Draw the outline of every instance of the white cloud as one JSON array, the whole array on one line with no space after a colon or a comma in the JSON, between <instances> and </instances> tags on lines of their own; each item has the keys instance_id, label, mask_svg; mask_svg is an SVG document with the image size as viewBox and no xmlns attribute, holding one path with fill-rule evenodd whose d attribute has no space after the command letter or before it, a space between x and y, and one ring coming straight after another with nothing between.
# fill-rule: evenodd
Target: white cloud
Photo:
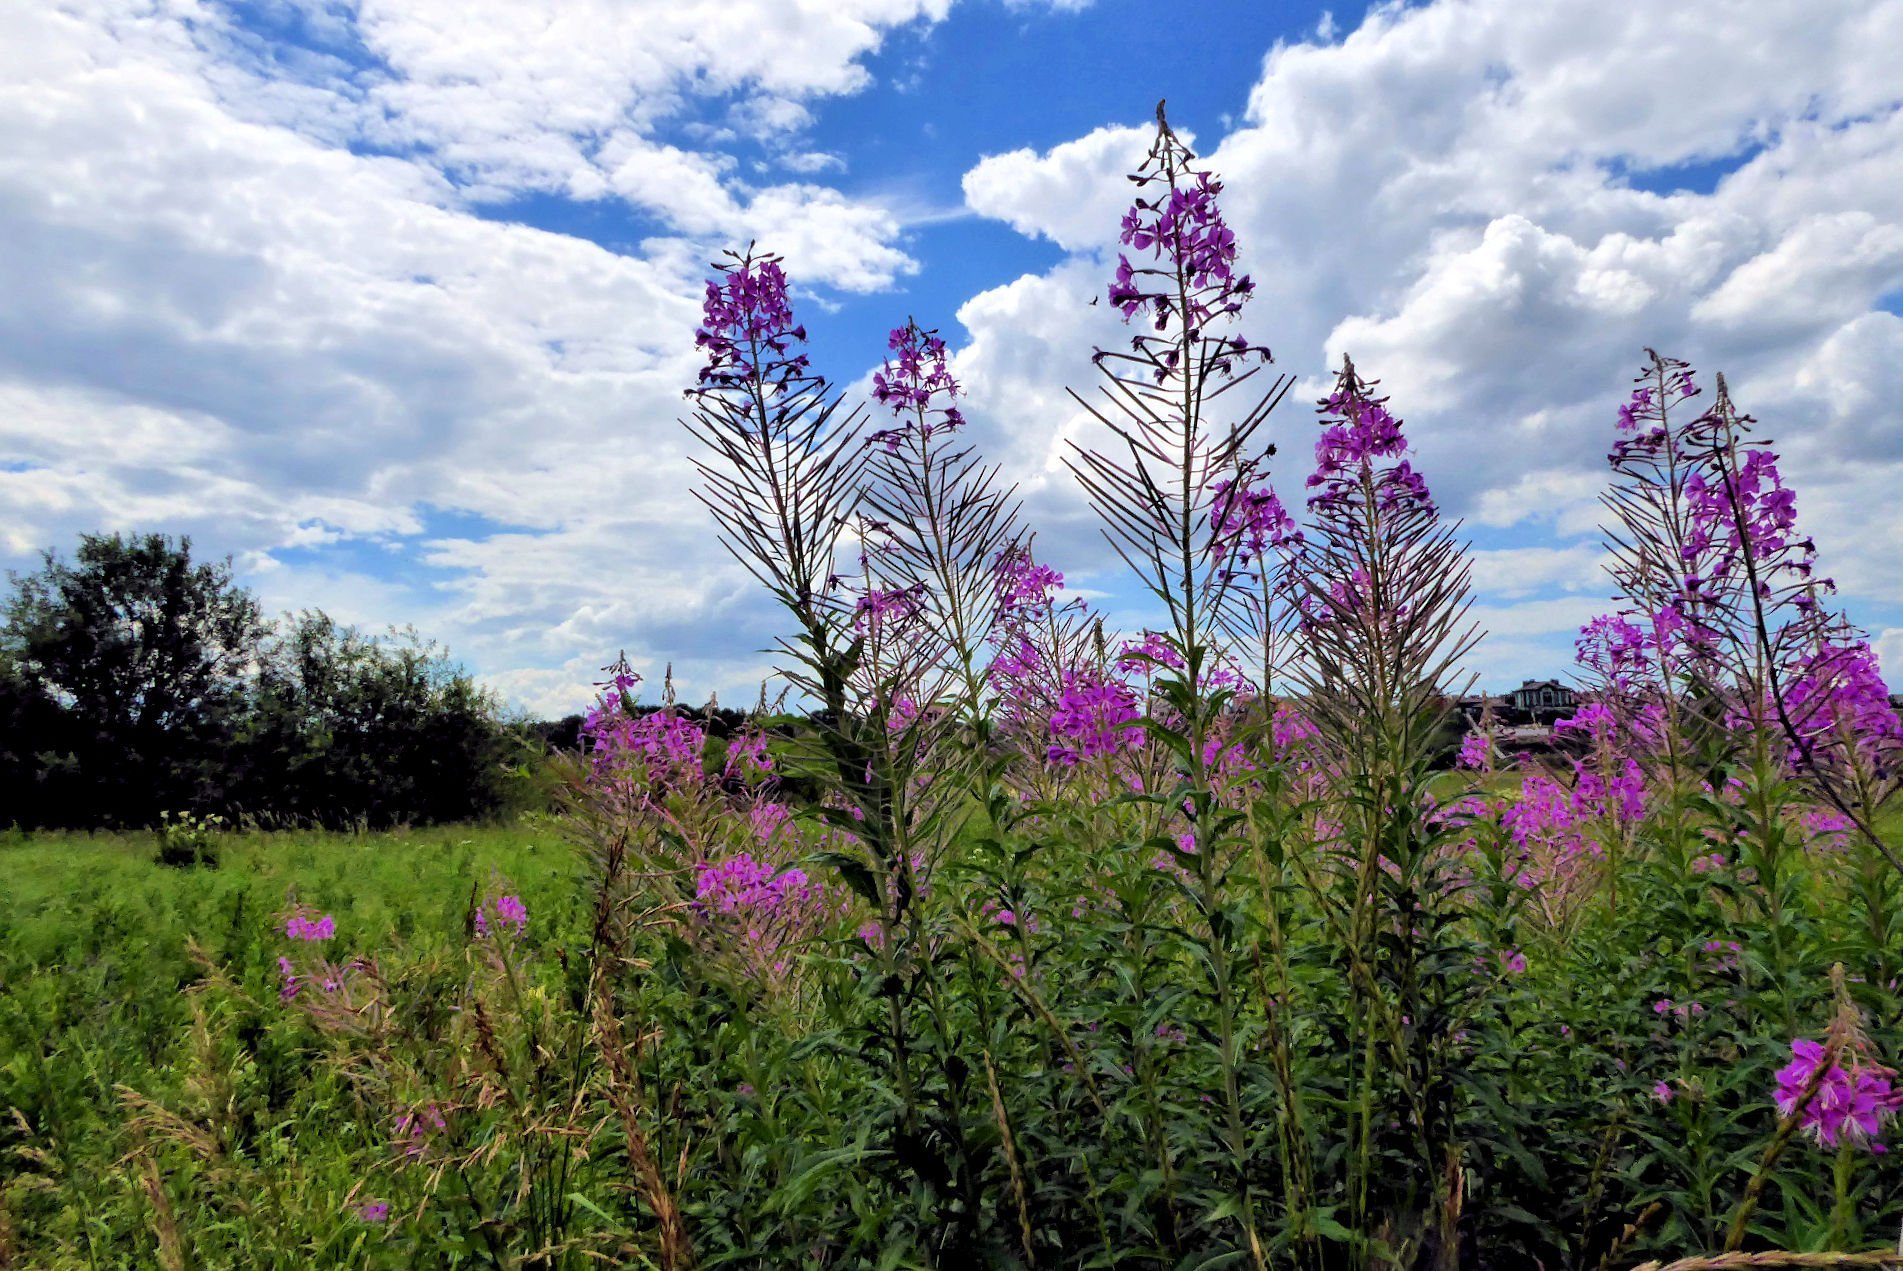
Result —
<instances>
[{"instance_id":1,"label":"white cloud","mask_svg":"<svg viewBox=\"0 0 1903 1271\"><path fill-rule=\"evenodd\" d=\"M593 649L675 649L690 683L746 683L774 621L689 499L678 387L691 380L699 271L716 247L757 237L784 253L803 284L866 292L913 272L906 207L825 184L854 154L814 148L812 121L865 87L874 52L945 17L951 0L337 0L285 0L320 47L295 56L261 43L214 0L64 0L0 13L0 538L10 565L86 529L168 527L235 553L276 603L319 603L366 624L413 619L541 710L591 679ZM1479 554L1495 663L1522 674L1559 649L1594 593L1587 562L1612 414L1647 343L1730 375L1738 399L1778 438L1806 520L1852 601L1903 602L1903 504L1903 319L1874 307L1903 284L1903 119L1888 50L1903 45L1903 5L1832 0L1622 10L1583 0L1380 5L1359 27L1269 49L1244 115L1208 155L1259 290L1244 328L1302 381L1274 423L1284 495L1299 491L1312 431L1305 403L1344 350L1391 392L1442 504L1482 526L1529 536L1528 546ZM1062 264L972 297L958 310L974 434L1017 478L1042 550L1080 586L1108 588L1116 573L1062 460L1095 426L1062 386L1090 387L1089 347L1129 338L1101 297L1148 123L1126 118L1054 147L992 155L964 174L967 207L1068 252ZM472 214L527 194L627 205L644 225L620 250ZM1735 169L1707 193L1664 190L1710 159ZM448 513L512 527L485 537ZM376 552L402 565L400 582L369 566Z\"/></svg>"},{"instance_id":2,"label":"white cloud","mask_svg":"<svg viewBox=\"0 0 1903 1271\"><path fill-rule=\"evenodd\" d=\"M1027 236L1043 236L1069 250L1078 251L1101 245L1114 236L1118 222L1129 205L1128 184L1123 178L1152 144L1153 128L1105 127L1042 154L1027 148L985 158L963 177L966 204L977 213L1003 221Z\"/></svg>"},{"instance_id":3,"label":"white cloud","mask_svg":"<svg viewBox=\"0 0 1903 1271\"><path fill-rule=\"evenodd\" d=\"M1242 327L1302 380L1273 434L1282 444L1280 485L1299 484L1311 434L1300 405L1345 351L1393 397L1436 494L1451 513L1526 536L1549 556L1516 558L1518 567L1568 569L1591 548L1564 544L1594 529L1613 417L1648 344L1729 376L1736 397L1778 440L1805 516L1850 602L1903 602L1903 560L1885 547L1903 533L1892 492L1903 482L1902 320L1874 308L1903 282L1903 113L1887 50L1903 41L1903 5L1860 2L1678 5L1665 10L1470 0L1376 7L1354 32L1280 45L1268 55L1244 119L1204 159L1225 181L1224 206L1258 290ZM1016 446L1040 456L1077 426L1052 389L1087 377L1037 350L1104 338L1098 310L1062 310L1071 297L1105 285L1130 172L1148 149L1147 130L1101 127L1068 143L989 158L966 174L967 204L1027 235L1047 237L1074 254L1065 265L967 304L973 366L1005 364L1021 345L1028 371L986 405L1016 422ZM1588 599L1550 595L1554 587L1595 586L1560 571L1542 579L1544 601L1487 611L1502 636L1548 638L1550 656L1565 655L1559 629ZM1727 173L1711 189L1695 165L1715 162Z\"/></svg>"},{"instance_id":4,"label":"white cloud","mask_svg":"<svg viewBox=\"0 0 1903 1271\"><path fill-rule=\"evenodd\" d=\"M1693 318L1753 330L1784 339L1835 331L1867 313L1879 296L1903 286L1903 225L1882 223L1866 211L1824 212L1805 218L1771 248L1738 266L1717 289L1693 306Z\"/></svg>"},{"instance_id":5,"label":"white cloud","mask_svg":"<svg viewBox=\"0 0 1903 1271\"><path fill-rule=\"evenodd\" d=\"M1581 544L1565 548L1535 547L1475 550L1470 553L1473 586L1477 593L1511 599L1526 596L1555 585L1567 591L1602 591L1605 585L1604 556L1599 547Z\"/></svg>"},{"instance_id":6,"label":"white cloud","mask_svg":"<svg viewBox=\"0 0 1903 1271\"><path fill-rule=\"evenodd\" d=\"M231 109L221 81L233 74L214 38L219 15L180 2L144 10L37 9L7 14L0 44L0 334L0 549L16 567L83 531L157 528L194 535L202 552L233 552L272 608L318 605L373 628L412 620L491 673L629 642L683 650L701 690L751 666L773 633L771 614L725 560L689 495L680 387L694 378L693 332L707 238L659 239L643 260L583 240L474 216L431 163L350 153L331 134ZM874 288L908 267L891 215L816 184L739 190L716 159L679 152L671 218L719 242L750 226L782 243L806 278ZM483 517L525 532L425 544L435 508Z\"/></svg>"},{"instance_id":7,"label":"white cloud","mask_svg":"<svg viewBox=\"0 0 1903 1271\"><path fill-rule=\"evenodd\" d=\"M1891 627L1881 631L1872 642L1886 681L1895 692L1897 685L1903 684L1903 628Z\"/></svg>"}]
</instances>

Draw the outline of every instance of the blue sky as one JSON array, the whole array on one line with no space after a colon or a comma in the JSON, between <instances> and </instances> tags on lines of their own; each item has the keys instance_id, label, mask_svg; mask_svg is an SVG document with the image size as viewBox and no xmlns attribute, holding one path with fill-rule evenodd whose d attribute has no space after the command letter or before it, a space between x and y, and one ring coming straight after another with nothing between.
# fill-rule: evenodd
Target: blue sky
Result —
<instances>
[{"instance_id":1,"label":"blue sky","mask_svg":"<svg viewBox=\"0 0 1903 1271\"><path fill-rule=\"evenodd\" d=\"M1273 423L1294 489L1313 425L1306 402L1344 351L1385 384L1439 497L1474 543L1479 615L1492 634L1471 668L1494 688L1566 668L1576 626L1608 603L1594 523L1612 415L1648 343L1727 377L1782 450L1805 523L1889 667L1903 666L1903 418L1903 93L1884 52L1903 45L1903 5L1832 0L1608 7L1596 0L1468 0L1373 6L1107 0L342 0L57 0L0 14L0 317L0 567L20 569L91 530L166 530L225 555L274 610L318 606L365 627L415 623L527 712L574 710L618 649L651 673L674 662L688 699L752 697L779 624L692 502L680 413L705 262L750 238L786 255L818 364L842 384L861 382L907 315L944 330L968 393L973 435L1018 483L1043 553L1116 622L1135 628L1153 616L1117 572L1060 460L1067 440L1091 435L1062 389L1090 383L1090 347L1123 338L1098 295L1114 262L1116 223L1159 96L1229 186L1225 205L1261 291L1244 324L1301 382Z\"/></svg>"}]
</instances>

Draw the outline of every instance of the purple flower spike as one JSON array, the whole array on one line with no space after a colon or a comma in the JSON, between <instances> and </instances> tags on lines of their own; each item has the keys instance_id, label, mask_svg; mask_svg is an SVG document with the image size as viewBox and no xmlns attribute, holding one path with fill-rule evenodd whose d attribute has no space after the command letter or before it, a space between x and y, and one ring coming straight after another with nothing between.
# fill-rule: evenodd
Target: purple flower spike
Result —
<instances>
[{"instance_id":1,"label":"purple flower spike","mask_svg":"<svg viewBox=\"0 0 1903 1271\"><path fill-rule=\"evenodd\" d=\"M794 325L786 276L776 255L753 256L750 249L746 256L734 255L731 264L715 265L720 277L707 281L701 326L696 333L696 346L706 351L708 359L698 378L702 391L738 388L758 378L771 388L785 390L809 378L809 359L791 348L808 340L804 326Z\"/></svg>"},{"instance_id":2,"label":"purple flower spike","mask_svg":"<svg viewBox=\"0 0 1903 1271\"><path fill-rule=\"evenodd\" d=\"M921 329L915 320L890 332L888 344L891 354L873 378L873 398L891 409L902 421L900 427L872 434L871 441L884 444L890 452L896 452L901 439L915 433L920 441L929 440L935 433L953 431L966 422L955 404L961 388L948 369L945 343L935 330Z\"/></svg>"},{"instance_id":3,"label":"purple flower spike","mask_svg":"<svg viewBox=\"0 0 1903 1271\"><path fill-rule=\"evenodd\" d=\"M1406 459L1391 465L1379 465L1376 460L1399 459L1409 448L1398 421L1385 408L1385 400L1368 398L1349 368L1343 375L1340 387L1323 403L1325 429L1315 444L1316 467L1306 483L1315 492L1308 500L1311 511L1324 513L1340 509L1359 493L1364 479L1372 479L1377 506L1384 512L1416 509L1431 513L1436 510L1424 480Z\"/></svg>"},{"instance_id":4,"label":"purple flower spike","mask_svg":"<svg viewBox=\"0 0 1903 1271\"><path fill-rule=\"evenodd\" d=\"M1800 1127L1822 1147L1834 1147L1844 1140L1867 1147L1875 1154L1886 1150L1876 1138L1903 1105L1903 1094L1892 1087L1893 1072L1875 1063L1853 1061L1847 1071L1839 1061L1824 1065L1829 1053L1822 1044L1803 1038L1792 1040L1793 1061L1777 1072L1776 1105L1781 1116L1791 1116L1815 1081L1815 1089L1800 1114Z\"/></svg>"},{"instance_id":5,"label":"purple flower spike","mask_svg":"<svg viewBox=\"0 0 1903 1271\"><path fill-rule=\"evenodd\" d=\"M1231 374L1238 363L1269 360L1269 350L1252 346L1243 336L1211 336L1209 328L1218 321L1234 318L1255 290L1251 279L1237 271L1237 241L1217 202L1224 185L1214 175L1191 166L1195 156L1170 129L1159 103L1157 140L1144 164L1132 178L1140 191L1123 218L1119 241L1132 251L1119 254L1116 273L1106 295L1127 321L1144 317L1156 334L1135 336L1133 348L1158 382L1180 372Z\"/></svg>"},{"instance_id":6,"label":"purple flower spike","mask_svg":"<svg viewBox=\"0 0 1903 1271\"><path fill-rule=\"evenodd\" d=\"M477 907L473 916L474 931L478 939L486 939L493 935L509 934L518 938L525 933L528 920L526 906L520 898L514 895L505 895Z\"/></svg>"},{"instance_id":7,"label":"purple flower spike","mask_svg":"<svg viewBox=\"0 0 1903 1271\"><path fill-rule=\"evenodd\" d=\"M335 927L332 915L324 914L313 919L301 912L292 915L286 920L285 933L288 938L309 942L318 942L333 938Z\"/></svg>"}]
</instances>

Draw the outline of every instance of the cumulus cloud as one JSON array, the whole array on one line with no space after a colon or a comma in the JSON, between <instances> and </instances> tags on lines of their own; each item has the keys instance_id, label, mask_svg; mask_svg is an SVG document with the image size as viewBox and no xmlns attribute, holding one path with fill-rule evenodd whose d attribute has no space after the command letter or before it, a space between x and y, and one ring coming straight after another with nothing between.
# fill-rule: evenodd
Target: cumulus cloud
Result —
<instances>
[{"instance_id":1,"label":"cumulus cloud","mask_svg":"<svg viewBox=\"0 0 1903 1271\"><path fill-rule=\"evenodd\" d=\"M951 0L483 0L279 0L269 9L300 41L267 40L216 0L60 0L0 12L0 562L17 568L82 530L166 528L234 553L274 607L318 603L371 626L414 620L535 710L575 705L622 640L635 658L677 656L688 683L747 693L776 619L703 528L677 428L704 261L731 242L770 241L819 292L891 289L916 270L906 208L829 184L856 156L811 137L825 104L863 91L882 47L945 19ZM1245 327L1301 382L1274 422L1284 493L1299 493L1312 426L1303 409L1344 351L1391 392L1442 503L1484 537L1475 570L1501 675L1556 669L1596 593L1594 520L1612 414L1646 343L1728 373L1738 400L1778 437L1805 516L1851 601L1903 602L1903 509L1891 495L1903 476L1903 319L1891 311L1903 282L1903 116L1886 50L1903 45L1903 6L1833 0L1619 10L1586 1L1445 0L1377 7L1352 31L1331 23L1267 51L1244 111L1206 144L1259 292ZM1101 296L1148 121L1127 118L1043 150L1005 150L964 173L967 209L1063 249L1063 262L965 300L954 367L970 389L972 433L1017 481L1042 552L1116 612L1142 622L1063 463L1071 445L1099 435L1065 384L1090 391L1089 349L1129 338ZM510 222L511 208L531 198L622 212L628 241L604 244Z\"/></svg>"},{"instance_id":2,"label":"cumulus cloud","mask_svg":"<svg viewBox=\"0 0 1903 1271\"><path fill-rule=\"evenodd\" d=\"M978 214L1001 220L1028 236L1047 238L1070 251L1085 250L1102 245L1129 206L1128 185L1121 178L1149 148L1155 131L1148 127L1106 127L1042 153L1026 148L986 158L964 175L962 184L967 205Z\"/></svg>"},{"instance_id":3,"label":"cumulus cloud","mask_svg":"<svg viewBox=\"0 0 1903 1271\"><path fill-rule=\"evenodd\" d=\"M1497 589L1519 574L1518 603L1484 612L1503 638L1563 660L1562 626L1586 615L1590 599L1558 593L1601 584L1575 569L1589 556L1613 415L1649 345L1728 374L1736 397L1779 441L1805 517L1855 606L1903 602L1903 560L1885 547L1903 527L1889 509L1903 473L1903 421L1895 415L1903 322L1884 308L1903 285L1903 111L1886 50L1903 40L1903 8L1876 3L1681 5L1665 11L1469 0L1375 7L1358 28L1280 44L1268 53L1241 120L1205 156L1228 186L1223 203L1259 290L1243 326L1312 392L1346 353L1393 398L1444 508L1488 530L1509 531L1541 555L1481 556L1480 581ZM1105 282L1130 172L1148 147L1145 128L1105 126L1045 151L995 155L966 174L968 206L1073 254L1066 264L966 305L970 366L1005 363L1013 347L1102 342L1100 309L1063 311L1084 266ZM1066 372L1036 360L992 406L1016 419L1021 454L1041 456L1078 427L1050 393ZM1285 488L1299 487L1310 433L1298 406L1277 422Z\"/></svg>"},{"instance_id":4,"label":"cumulus cloud","mask_svg":"<svg viewBox=\"0 0 1903 1271\"><path fill-rule=\"evenodd\" d=\"M785 5L306 5L294 14L348 56L261 48L222 7L189 0L94 0L8 10L0 28L0 432L0 551L15 568L81 532L163 528L235 557L272 607L319 605L371 627L415 621L505 687L532 686L544 706L587 681L528 673L631 640L678 651L701 689L754 675L774 619L713 542L689 494L679 386L692 382L700 271L717 245L756 236L777 243L809 284L871 290L910 270L893 213L812 181L752 187L718 150L684 151L645 131L691 97L732 97L734 126L795 141L816 98L863 85L862 56L896 25L942 18L941 0L852 0L803 20ZM542 188L625 200L651 213L662 231L632 253L474 213L471 203ZM443 535L442 515L511 532Z\"/></svg>"}]
</instances>

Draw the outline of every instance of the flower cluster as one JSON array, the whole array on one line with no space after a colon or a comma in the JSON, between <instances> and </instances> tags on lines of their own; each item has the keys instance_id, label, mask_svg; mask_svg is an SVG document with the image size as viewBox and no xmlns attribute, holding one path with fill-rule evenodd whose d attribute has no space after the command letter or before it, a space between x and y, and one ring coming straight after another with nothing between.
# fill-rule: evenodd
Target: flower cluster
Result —
<instances>
[{"instance_id":1,"label":"flower cluster","mask_svg":"<svg viewBox=\"0 0 1903 1271\"><path fill-rule=\"evenodd\" d=\"M775 765L764 733L748 732L733 737L729 743L721 774L724 781L752 785L768 779L774 771Z\"/></svg>"},{"instance_id":2,"label":"flower cluster","mask_svg":"<svg viewBox=\"0 0 1903 1271\"><path fill-rule=\"evenodd\" d=\"M809 879L804 872L796 868L780 870L745 853L720 862L702 862L697 865L696 907L721 914L747 910L774 910L791 899L803 899L810 895Z\"/></svg>"},{"instance_id":3,"label":"flower cluster","mask_svg":"<svg viewBox=\"0 0 1903 1271\"><path fill-rule=\"evenodd\" d=\"M754 840L762 847L770 846L774 839L793 826L794 816L792 810L782 803L770 802L760 802L749 809L748 819Z\"/></svg>"},{"instance_id":4,"label":"flower cluster","mask_svg":"<svg viewBox=\"0 0 1903 1271\"><path fill-rule=\"evenodd\" d=\"M960 388L947 367L945 343L935 330L922 330L915 320L890 332L888 346L891 354L873 378L873 397L904 421L900 427L876 433L869 439L895 453L902 438L915 431L922 442L938 432L955 430L965 422L955 403ZM932 403L941 397L946 403L940 407Z\"/></svg>"},{"instance_id":5,"label":"flower cluster","mask_svg":"<svg viewBox=\"0 0 1903 1271\"><path fill-rule=\"evenodd\" d=\"M518 896L504 894L491 902L478 905L473 914L473 927L477 939L486 939L493 935L511 934L518 937L525 933L528 919L526 906Z\"/></svg>"},{"instance_id":6,"label":"flower cluster","mask_svg":"<svg viewBox=\"0 0 1903 1271\"><path fill-rule=\"evenodd\" d=\"M1618 412L1617 427L1622 436L1610 456L1615 466L1624 461L1661 454L1669 444L1668 426L1671 408L1701 393L1694 381L1688 364L1677 359L1657 358L1653 369L1637 377L1640 385Z\"/></svg>"},{"instance_id":7,"label":"flower cluster","mask_svg":"<svg viewBox=\"0 0 1903 1271\"><path fill-rule=\"evenodd\" d=\"M1023 632L1008 631L1001 633L989 670L991 680L1005 697L1008 709L1022 705L1032 694L1034 681L1043 665L1043 659L1035 644Z\"/></svg>"},{"instance_id":8,"label":"flower cluster","mask_svg":"<svg viewBox=\"0 0 1903 1271\"><path fill-rule=\"evenodd\" d=\"M1237 361L1268 361L1268 349L1253 347L1241 336L1211 336L1207 330L1216 320L1233 318L1253 293L1252 279L1237 271L1237 242L1217 203L1223 184L1212 175L1190 166L1195 157L1169 128L1159 108L1159 134L1150 155L1131 178L1140 191L1123 219L1119 241L1136 255L1121 253L1107 297L1127 321L1147 316L1158 335L1134 337L1135 360L1146 363L1157 382L1182 369L1186 350L1198 374L1230 374ZM1099 351L1098 360L1113 356Z\"/></svg>"},{"instance_id":9,"label":"flower cluster","mask_svg":"<svg viewBox=\"0 0 1903 1271\"><path fill-rule=\"evenodd\" d=\"M1854 756L1882 772L1893 767L1903 746L1903 721L1890 703L1888 686L1882 677L1875 652L1865 640L1846 638L1825 640L1798 659L1786 688L1786 708L1796 732L1793 764L1821 761L1840 765Z\"/></svg>"},{"instance_id":10,"label":"flower cluster","mask_svg":"<svg viewBox=\"0 0 1903 1271\"><path fill-rule=\"evenodd\" d=\"M809 360L805 355L792 353L792 345L806 342L806 329L793 323L787 280L777 256L758 256L729 254L733 263L714 265L720 276L707 282L701 324L696 334L696 346L706 351L708 360L698 376L702 391L737 388L757 380L774 389L785 389L808 377Z\"/></svg>"},{"instance_id":11,"label":"flower cluster","mask_svg":"<svg viewBox=\"0 0 1903 1271\"><path fill-rule=\"evenodd\" d=\"M1491 739L1485 732L1470 732L1463 737L1457 760L1457 766L1464 769L1486 772L1492 769L1494 747Z\"/></svg>"},{"instance_id":12,"label":"flower cluster","mask_svg":"<svg viewBox=\"0 0 1903 1271\"><path fill-rule=\"evenodd\" d=\"M364 965L356 960L341 966L313 951L314 956L302 967L289 956L280 955L277 959L280 981L279 994L281 1000L288 1002L298 997L305 986L315 986L330 995L342 991L349 976ZM306 944L315 944L331 940L335 934L335 922L330 914L319 914L300 906L285 918L282 929L286 938Z\"/></svg>"},{"instance_id":13,"label":"flower cluster","mask_svg":"<svg viewBox=\"0 0 1903 1271\"><path fill-rule=\"evenodd\" d=\"M1159 667L1179 671L1185 669L1187 663L1168 638L1159 632L1145 630L1141 640L1124 642L1119 652L1116 669L1126 674L1153 674Z\"/></svg>"},{"instance_id":14,"label":"flower cluster","mask_svg":"<svg viewBox=\"0 0 1903 1271\"><path fill-rule=\"evenodd\" d=\"M1514 848L1504 870L1508 879L1531 891L1549 922L1560 922L1596 881L1605 849L1589 831L1600 818L1622 815L1628 810L1630 794L1626 773L1613 789L1592 773L1581 770L1571 790L1547 773L1535 770L1525 774L1519 796L1507 804L1499 820Z\"/></svg>"},{"instance_id":15,"label":"flower cluster","mask_svg":"<svg viewBox=\"0 0 1903 1271\"><path fill-rule=\"evenodd\" d=\"M1240 482L1222 481L1210 487L1215 501L1211 519L1213 546L1218 556L1241 567L1263 560L1271 549L1277 549L1301 542L1304 537L1272 488L1267 486L1250 488Z\"/></svg>"},{"instance_id":16,"label":"flower cluster","mask_svg":"<svg viewBox=\"0 0 1903 1271\"><path fill-rule=\"evenodd\" d=\"M1064 578L1060 572L1035 562L1027 548L1013 548L999 553L994 563L998 603L1001 611L1008 616L1048 609L1054 593L1063 588Z\"/></svg>"},{"instance_id":17,"label":"flower cluster","mask_svg":"<svg viewBox=\"0 0 1903 1271\"><path fill-rule=\"evenodd\" d=\"M1848 1068L1833 1059L1825 1045L1801 1037L1791 1042L1793 1060L1776 1073L1776 1105L1780 1114L1787 1117L1798 1111L1800 1127L1824 1147L1834 1147L1843 1140L1868 1146L1874 1154L1886 1151L1876 1137L1903 1106L1903 1092L1892 1087L1893 1072L1875 1063L1853 1059Z\"/></svg>"},{"instance_id":18,"label":"flower cluster","mask_svg":"<svg viewBox=\"0 0 1903 1271\"><path fill-rule=\"evenodd\" d=\"M1669 1015L1683 1021L1704 1015L1706 1010L1702 1003L1695 1001L1680 1003L1670 998L1661 998L1654 1002L1652 1008L1654 1014L1662 1017Z\"/></svg>"},{"instance_id":19,"label":"flower cluster","mask_svg":"<svg viewBox=\"0 0 1903 1271\"><path fill-rule=\"evenodd\" d=\"M632 715L622 700L604 699L583 721L582 736L588 743L596 775L639 770L655 786L677 786L698 782L702 777L702 759L706 738L704 730L671 708Z\"/></svg>"},{"instance_id":20,"label":"flower cluster","mask_svg":"<svg viewBox=\"0 0 1903 1271\"><path fill-rule=\"evenodd\" d=\"M1653 667L1653 652L1657 647L1657 631L1650 633L1630 620L1626 613L1596 616L1582 627L1575 643L1576 659L1579 665L1593 672L1605 684L1622 693L1636 692Z\"/></svg>"},{"instance_id":21,"label":"flower cluster","mask_svg":"<svg viewBox=\"0 0 1903 1271\"><path fill-rule=\"evenodd\" d=\"M1717 603L1714 587L1724 580L1747 581L1742 577L1747 552L1760 573L1757 585L1768 599L1770 584L1765 575L1781 571L1808 581L1814 569L1815 549L1812 540L1797 541L1795 494L1783 484L1775 453L1760 447L1744 451L1743 462L1732 469L1728 457L1710 470L1695 470L1686 477L1684 489L1689 515L1680 552L1688 570L1683 581L1686 598L1697 603ZM1800 605L1814 603L1807 594L1799 598Z\"/></svg>"},{"instance_id":22,"label":"flower cluster","mask_svg":"<svg viewBox=\"0 0 1903 1271\"><path fill-rule=\"evenodd\" d=\"M1833 808L1810 808L1799 815L1799 822L1805 833L1805 847L1812 852L1834 852L1843 850L1848 845L1848 836L1855 824Z\"/></svg>"},{"instance_id":23,"label":"flower cluster","mask_svg":"<svg viewBox=\"0 0 1903 1271\"><path fill-rule=\"evenodd\" d=\"M300 911L288 916L284 930L288 938L308 942L318 942L333 938L335 931L335 924L331 915L323 914L313 918L307 913Z\"/></svg>"},{"instance_id":24,"label":"flower cluster","mask_svg":"<svg viewBox=\"0 0 1903 1271\"><path fill-rule=\"evenodd\" d=\"M1432 514L1436 509L1423 477L1406 460L1377 467L1375 461L1399 459L1409 447L1399 422L1385 409L1385 400L1366 397L1367 386L1356 380L1349 364L1336 390L1321 403L1324 431L1315 444L1316 468L1307 480L1310 510L1320 512L1340 511L1362 492L1364 483L1372 483L1375 506L1381 511L1419 510Z\"/></svg>"},{"instance_id":25,"label":"flower cluster","mask_svg":"<svg viewBox=\"0 0 1903 1271\"><path fill-rule=\"evenodd\" d=\"M1080 647L1077 620L1088 608L1077 598L1059 604L1056 594L1064 585L1063 573L1036 562L1027 547L1019 546L1000 551L992 561L997 607L993 627L987 638L993 653L986 675L997 693L1002 714L1016 725L1035 720L1041 724L1061 696L1063 672L1076 665Z\"/></svg>"},{"instance_id":26,"label":"flower cluster","mask_svg":"<svg viewBox=\"0 0 1903 1271\"><path fill-rule=\"evenodd\" d=\"M746 852L722 859L697 863L693 907L702 937L714 939L715 945L737 956L750 973L776 982L789 972L791 947L815 935L845 912L841 897L797 868L782 868Z\"/></svg>"},{"instance_id":27,"label":"flower cluster","mask_svg":"<svg viewBox=\"0 0 1903 1271\"><path fill-rule=\"evenodd\" d=\"M1188 309L1181 315L1189 332L1199 331L1216 317L1236 314L1254 289L1249 277L1236 273L1236 238L1226 224L1217 201L1223 184L1209 173L1184 169L1167 193L1150 200L1139 196L1123 218L1119 242L1166 264L1166 269L1147 269L1134 264L1122 253L1108 299L1128 319L1145 312L1160 332L1167 329L1184 294ZM1167 280L1167 287L1145 279L1158 276Z\"/></svg>"},{"instance_id":28,"label":"flower cluster","mask_svg":"<svg viewBox=\"0 0 1903 1271\"><path fill-rule=\"evenodd\" d=\"M1126 683L1087 672L1068 672L1064 677L1061 699L1048 720L1052 741L1045 752L1049 763L1070 767L1081 761L1144 747L1145 741L1135 692Z\"/></svg>"},{"instance_id":29,"label":"flower cluster","mask_svg":"<svg viewBox=\"0 0 1903 1271\"><path fill-rule=\"evenodd\" d=\"M394 1144L405 1159L412 1160L420 1159L426 1152L434 1136L447 1130L447 1122L440 1108L432 1101L421 1108L404 1112L396 1120L393 1133Z\"/></svg>"},{"instance_id":30,"label":"flower cluster","mask_svg":"<svg viewBox=\"0 0 1903 1271\"><path fill-rule=\"evenodd\" d=\"M919 617L923 592L922 583L908 587L893 589L870 588L855 600L852 622L854 630L862 634L874 633Z\"/></svg>"}]
</instances>

